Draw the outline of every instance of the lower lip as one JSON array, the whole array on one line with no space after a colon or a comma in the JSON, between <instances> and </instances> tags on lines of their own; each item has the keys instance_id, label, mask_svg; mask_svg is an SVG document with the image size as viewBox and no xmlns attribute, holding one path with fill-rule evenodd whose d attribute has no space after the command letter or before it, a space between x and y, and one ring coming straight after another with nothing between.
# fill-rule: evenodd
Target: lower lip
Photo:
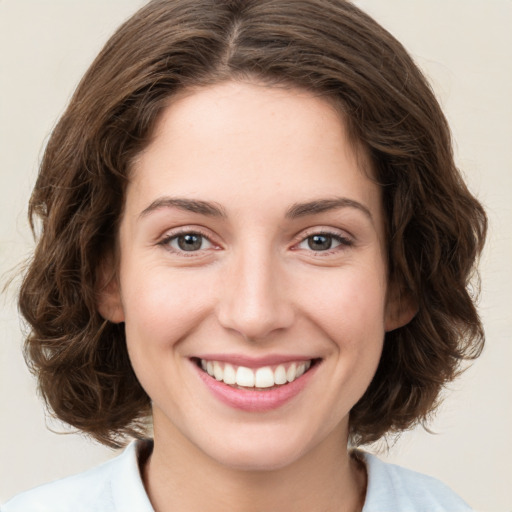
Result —
<instances>
[{"instance_id":1,"label":"lower lip","mask_svg":"<svg viewBox=\"0 0 512 512\"><path fill-rule=\"evenodd\" d=\"M235 388L215 379L194 364L199 376L203 382L208 388L220 401L233 408L250 412L263 412L276 409L284 405L300 393L307 385L317 370L318 364L313 365L306 373L292 382L273 389L255 391Z\"/></svg>"}]
</instances>

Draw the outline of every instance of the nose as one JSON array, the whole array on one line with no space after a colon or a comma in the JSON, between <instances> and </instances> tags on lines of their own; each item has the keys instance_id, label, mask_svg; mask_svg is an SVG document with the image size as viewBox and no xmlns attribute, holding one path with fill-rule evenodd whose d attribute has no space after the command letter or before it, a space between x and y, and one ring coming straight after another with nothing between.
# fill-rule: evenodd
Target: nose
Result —
<instances>
[{"instance_id":1,"label":"nose","mask_svg":"<svg viewBox=\"0 0 512 512\"><path fill-rule=\"evenodd\" d=\"M260 249L256 251L247 251L235 257L226 273L217 312L219 322L226 329L235 331L246 339L255 341L264 339L275 333L291 326L294 320L294 308L288 289L282 265L276 258Z\"/></svg>"}]
</instances>

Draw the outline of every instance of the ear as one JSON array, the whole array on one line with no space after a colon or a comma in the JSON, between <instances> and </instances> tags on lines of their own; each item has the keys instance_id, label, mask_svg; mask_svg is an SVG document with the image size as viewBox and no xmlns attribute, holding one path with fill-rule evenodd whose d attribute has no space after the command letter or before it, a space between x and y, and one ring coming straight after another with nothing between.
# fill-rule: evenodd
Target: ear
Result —
<instances>
[{"instance_id":1,"label":"ear","mask_svg":"<svg viewBox=\"0 0 512 512\"><path fill-rule=\"evenodd\" d=\"M120 323L125 321L124 309L122 303L120 286L113 257L107 257L100 266L98 270L98 275L96 295L97 307L98 311L103 318L113 323Z\"/></svg>"},{"instance_id":2,"label":"ear","mask_svg":"<svg viewBox=\"0 0 512 512\"><path fill-rule=\"evenodd\" d=\"M385 331L388 332L402 327L410 322L418 312L418 308L416 300L412 297L411 293L402 289L396 285L389 285L385 315Z\"/></svg>"}]
</instances>

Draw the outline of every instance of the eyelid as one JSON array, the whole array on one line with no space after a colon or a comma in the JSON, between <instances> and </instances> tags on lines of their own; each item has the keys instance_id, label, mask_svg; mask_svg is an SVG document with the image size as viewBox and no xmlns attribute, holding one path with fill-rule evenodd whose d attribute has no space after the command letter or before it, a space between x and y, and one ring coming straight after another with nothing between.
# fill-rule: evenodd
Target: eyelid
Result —
<instances>
[{"instance_id":1,"label":"eyelid","mask_svg":"<svg viewBox=\"0 0 512 512\"><path fill-rule=\"evenodd\" d=\"M191 256L212 249L216 250L221 248L220 244L215 241L213 236L200 226L180 226L180 227L169 229L157 240L156 245L165 246L169 251L183 255ZM316 226L317 227L308 228L299 233L294 239L291 250L299 250L298 246L312 236L319 235L329 236L341 243L334 248L323 251L316 251L310 250L309 252L326 255L330 253L339 251L338 247L347 248L354 244L354 240L352 236L343 230L330 227ZM169 242L178 237L186 234L195 234L199 235L208 241L212 246L210 248L187 252L170 248Z\"/></svg>"},{"instance_id":2,"label":"eyelid","mask_svg":"<svg viewBox=\"0 0 512 512\"><path fill-rule=\"evenodd\" d=\"M303 231L296 237L292 247L293 250L300 250L298 246L309 238L316 235L322 235L329 236L340 242L340 245L332 249L328 249L324 251L317 251L309 250L316 255L327 255L331 253L339 251L339 247L346 248L354 245L354 238L345 231L327 227L317 226L319 227L309 228Z\"/></svg>"},{"instance_id":3,"label":"eyelid","mask_svg":"<svg viewBox=\"0 0 512 512\"><path fill-rule=\"evenodd\" d=\"M328 226L319 225L317 226L310 227L303 230L295 236L295 241L301 241L311 236L318 235L329 235L339 237L348 240L354 241L354 237L347 230L339 228L330 227Z\"/></svg>"},{"instance_id":4,"label":"eyelid","mask_svg":"<svg viewBox=\"0 0 512 512\"><path fill-rule=\"evenodd\" d=\"M156 245L164 246L168 251L177 254L189 256L213 249L219 249L220 245L214 241L212 236L199 226L180 226L182 227L175 228L165 231L163 235L158 239ZM169 242L174 239L182 235L186 235L187 234L194 234L199 235L208 241L212 246L211 248L188 252L171 248Z\"/></svg>"}]
</instances>

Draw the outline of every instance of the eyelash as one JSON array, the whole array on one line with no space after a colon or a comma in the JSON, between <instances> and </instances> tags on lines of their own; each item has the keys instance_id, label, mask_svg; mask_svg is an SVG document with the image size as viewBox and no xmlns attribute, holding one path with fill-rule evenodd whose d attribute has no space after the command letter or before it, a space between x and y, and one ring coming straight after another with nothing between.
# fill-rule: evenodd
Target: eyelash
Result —
<instances>
[{"instance_id":1,"label":"eyelash","mask_svg":"<svg viewBox=\"0 0 512 512\"><path fill-rule=\"evenodd\" d=\"M295 250L301 250L297 247L303 243L307 243L308 239L316 236L320 236L329 238L339 243L339 245L333 248L329 248L324 250L315 251L311 249L310 251L316 257L323 257L331 255L334 253L341 251L354 245L354 241L346 236L343 236L339 233L327 230L322 230L320 231L306 232L305 236L301 236L300 241L294 245Z\"/></svg>"},{"instance_id":2,"label":"eyelash","mask_svg":"<svg viewBox=\"0 0 512 512\"><path fill-rule=\"evenodd\" d=\"M311 249L310 252L316 256L327 256L345 248L351 247L355 243L351 239L334 232L324 230L307 233L301 237L299 241L293 245L292 250L300 250L298 246L303 243L305 243L314 236L321 236L329 238L339 243L336 247L323 250L315 251ZM172 248L170 245L172 241L176 240L180 237L187 235L198 236L210 243L214 248L216 246L209 236L197 229L191 230L184 229L177 232L170 233L157 243L157 245L165 247L171 252L186 257L192 257L207 249L200 249L196 251L189 251Z\"/></svg>"},{"instance_id":3,"label":"eyelash","mask_svg":"<svg viewBox=\"0 0 512 512\"><path fill-rule=\"evenodd\" d=\"M177 232L170 233L157 243L157 245L165 247L169 251L173 253L178 254L185 257L193 257L198 255L196 254L205 250L205 249L194 251L189 251L176 249L170 246L171 242L183 236L188 235L198 236L207 241L214 247L216 247L209 236L197 229L184 229Z\"/></svg>"}]
</instances>

